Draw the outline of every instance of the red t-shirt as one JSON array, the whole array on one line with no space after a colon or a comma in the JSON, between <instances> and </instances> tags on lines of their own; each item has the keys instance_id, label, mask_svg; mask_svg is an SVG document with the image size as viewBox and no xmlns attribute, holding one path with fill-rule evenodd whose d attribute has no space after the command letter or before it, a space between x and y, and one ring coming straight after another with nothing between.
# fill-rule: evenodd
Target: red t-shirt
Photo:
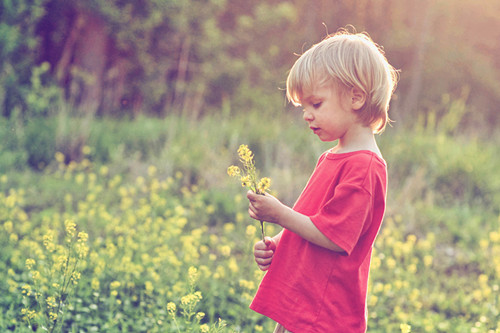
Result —
<instances>
[{"instance_id":1,"label":"red t-shirt","mask_svg":"<svg viewBox=\"0 0 500 333\"><path fill-rule=\"evenodd\" d=\"M316 245L288 230L284 230L269 269L262 281L250 308L280 323L289 331L300 333L318 332L325 333L345 332L354 333L366 331L366 306L367 286L372 247L382 221L385 209L387 180L386 163L374 153L369 151L357 151L348 153L336 154L325 152L321 157L308 183L293 208L296 211L310 217L315 226L333 242L346 251L342 253L335 252Z\"/></svg>"}]
</instances>

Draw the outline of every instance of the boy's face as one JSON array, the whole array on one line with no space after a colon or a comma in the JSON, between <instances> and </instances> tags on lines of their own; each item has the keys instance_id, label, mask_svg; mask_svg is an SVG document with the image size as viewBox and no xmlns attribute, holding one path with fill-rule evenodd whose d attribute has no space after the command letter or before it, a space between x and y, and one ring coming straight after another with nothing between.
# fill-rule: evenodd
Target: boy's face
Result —
<instances>
[{"instance_id":1,"label":"boy's face","mask_svg":"<svg viewBox=\"0 0 500 333\"><path fill-rule=\"evenodd\" d=\"M323 141L334 141L338 139L342 139L355 125L359 125L356 113L352 109L350 96L349 92L345 93L341 93L335 86L327 85L326 86L316 87L310 91L306 89L301 99L301 103L304 109L303 118L308 124L310 129Z\"/></svg>"}]
</instances>

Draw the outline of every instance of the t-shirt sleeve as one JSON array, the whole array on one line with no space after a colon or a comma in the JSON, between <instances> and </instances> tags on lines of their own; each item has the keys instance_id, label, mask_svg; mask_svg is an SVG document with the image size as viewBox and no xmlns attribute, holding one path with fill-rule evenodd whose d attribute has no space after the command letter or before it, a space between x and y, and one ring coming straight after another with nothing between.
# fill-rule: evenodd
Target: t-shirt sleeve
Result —
<instances>
[{"instance_id":1,"label":"t-shirt sleeve","mask_svg":"<svg viewBox=\"0 0 500 333\"><path fill-rule=\"evenodd\" d=\"M333 195L320 210L317 214L310 217L315 226L329 239L334 243L343 249L350 255L357 243L367 222L371 220L370 217L372 211L371 194L362 187L358 185L344 183L337 186Z\"/></svg>"}]
</instances>

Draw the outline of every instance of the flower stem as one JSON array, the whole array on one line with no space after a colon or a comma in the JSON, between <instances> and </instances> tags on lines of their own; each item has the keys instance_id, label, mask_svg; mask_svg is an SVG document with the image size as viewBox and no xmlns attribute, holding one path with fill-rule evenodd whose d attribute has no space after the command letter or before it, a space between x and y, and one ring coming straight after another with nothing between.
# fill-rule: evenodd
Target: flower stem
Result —
<instances>
[{"instance_id":1,"label":"flower stem","mask_svg":"<svg viewBox=\"0 0 500 333\"><path fill-rule=\"evenodd\" d=\"M264 221L260 221L261 227L262 240L264 243L265 236L264 225Z\"/></svg>"}]
</instances>

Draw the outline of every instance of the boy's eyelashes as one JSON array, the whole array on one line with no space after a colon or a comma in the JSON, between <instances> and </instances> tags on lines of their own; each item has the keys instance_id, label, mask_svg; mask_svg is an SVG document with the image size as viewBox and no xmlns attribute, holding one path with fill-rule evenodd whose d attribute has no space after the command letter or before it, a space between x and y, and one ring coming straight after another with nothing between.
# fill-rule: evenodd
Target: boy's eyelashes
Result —
<instances>
[{"instance_id":1,"label":"boy's eyelashes","mask_svg":"<svg viewBox=\"0 0 500 333\"><path fill-rule=\"evenodd\" d=\"M305 107L309 105L313 107L315 109L317 109L321 107L322 103L322 101L318 102L311 103L313 102L307 102L302 105L305 111Z\"/></svg>"}]
</instances>

